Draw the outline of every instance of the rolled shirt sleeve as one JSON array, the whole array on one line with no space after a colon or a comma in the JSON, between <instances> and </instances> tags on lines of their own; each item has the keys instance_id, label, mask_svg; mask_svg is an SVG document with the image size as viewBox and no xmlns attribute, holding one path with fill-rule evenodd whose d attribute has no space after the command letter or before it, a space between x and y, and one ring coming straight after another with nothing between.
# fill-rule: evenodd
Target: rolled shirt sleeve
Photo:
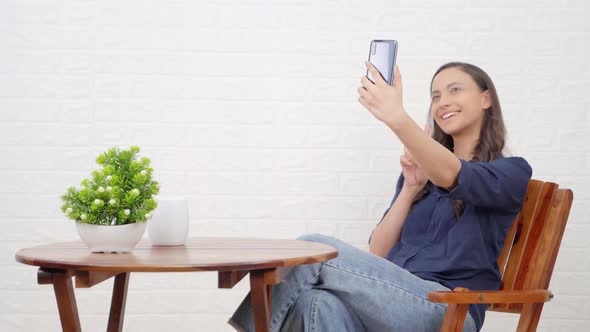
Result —
<instances>
[{"instance_id":1,"label":"rolled shirt sleeve","mask_svg":"<svg viewBox=\"0 0 590 332\"><path fill-rule=\"evenodd\" d=\"M442 187L434 186L434 189L444 196L477 206L491 208L506 211L518 211L521 209L532 174L532 169L528 162L522 157L509 157L505 158L501 158L488 162L470 162L460 159L461 163L461 168L458 174L457 182L456 186L449 191Z\"/></svg>"}]
</instances>

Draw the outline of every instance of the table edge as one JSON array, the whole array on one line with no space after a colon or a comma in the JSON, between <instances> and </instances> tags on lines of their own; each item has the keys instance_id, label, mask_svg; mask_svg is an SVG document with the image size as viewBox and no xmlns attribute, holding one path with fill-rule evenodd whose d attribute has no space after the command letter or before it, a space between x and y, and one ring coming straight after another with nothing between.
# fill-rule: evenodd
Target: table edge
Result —
<instances>
[{"instance_id":1,"label":"table edge","mask_svg":"<svg viewBox=\"0 0 590 332\"><path fill-rule=\"evenodd\" d=\"M287 267L324 262L334 258L338 256L339 252L335 249L329 252L316 255L309 256L303 259L292 259L287 261L280 259L261 262L248 262L229 264L217 264L184 266L166 266L148 265L140 267L129 267L98 265L86 265L33 259L19 255L20 251L15 254L15 260L20 263L27 265L48 269L83 271L120 272L179 272L232 271L246 271L270 269L281 267Z\"/></svg>"}]
</instances>

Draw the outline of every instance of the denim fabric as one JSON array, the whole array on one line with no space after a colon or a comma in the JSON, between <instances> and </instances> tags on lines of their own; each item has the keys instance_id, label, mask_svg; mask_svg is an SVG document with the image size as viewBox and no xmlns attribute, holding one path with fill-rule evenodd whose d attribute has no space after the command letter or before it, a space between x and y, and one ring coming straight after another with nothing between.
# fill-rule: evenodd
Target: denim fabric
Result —
<instances>
[{"instance_id":1,"label":"denim fabric","mask_svg":"<svg viewBox=\"0 0 590 332\"><path fill-rule=\"evenodd\" d=\"M424 280L386 260L341 241L324 235L313 234L301 236L300 240L325 243L336 248L340 252L338 257L326 262L299 266L292 269L281 284L273 286L270 324L272 332L283 331L410 331L414 332L427 331L439 331L446 309L446 305L427 301L428 292L449 289L435 282ZM250 294L248 294L228 322L239 331L254 331ZM463 331L471 332L476 331L475 323L469 313L465 322Z\"/></svg>"},{"instance_id":2,"label":"denim fabric","mask_svg":"<svg viewBox=\"0 0 590 332\"><path fill-rule=\"evenodd\" d=\"M354 311L350 308L333 293L329 290L315 289L307 289L298 298L287 314L282 329L284 331L364 331L364 326Z\"/></svg>"}]
</instances>

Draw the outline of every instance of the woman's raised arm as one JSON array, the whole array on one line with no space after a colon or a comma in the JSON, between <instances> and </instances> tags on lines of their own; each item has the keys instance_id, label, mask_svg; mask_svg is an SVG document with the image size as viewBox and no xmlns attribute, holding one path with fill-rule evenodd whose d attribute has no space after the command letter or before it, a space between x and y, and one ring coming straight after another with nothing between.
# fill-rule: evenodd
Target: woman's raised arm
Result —
<instances>
[{"instance_id":1,"label":"woman's raised arm","mask_svg":"<svg viewBox=\"0 0 590 332\"><path fill-rule=\"evenodd\" d=\"M395 66L393 86L389 86L381 77L376 68L368 62L367 66L376 80L373 84L365 75L361 80L362 87L358 89L360 95L358 101L378 119L383 122L392 130L413 156L415 161L425 173L432 183L442 188L451 189L456 184L457 176L461 167L461 162L453 153L426 134L403 109L403 93L401 76L398 66Z\"/></svg>"}]
</instances>

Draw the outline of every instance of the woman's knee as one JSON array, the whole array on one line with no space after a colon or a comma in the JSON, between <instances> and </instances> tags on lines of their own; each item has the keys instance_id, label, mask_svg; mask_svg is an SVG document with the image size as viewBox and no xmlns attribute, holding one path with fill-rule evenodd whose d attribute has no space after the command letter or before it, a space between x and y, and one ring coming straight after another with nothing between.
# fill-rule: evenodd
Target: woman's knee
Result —
<instances>
[{"instance_id":1,"label":"woman's knee","mask_svg":"<svg viewBox=\"0 0 590 332\"><path fill-rule=\"evenodd\" d=\"M324 290L318 289L314 295L312 299L312 312L321 312L321 314L329 316L337 320L340 316L348 316L348 308L344 304L341 299L334 294L328 291Z\"/></svg>"},{"instance_id":2,"label":"woman's knee","mask_svg":"<svg viewBox=\"0 0 590 332\"><path fill-rule=\"evenodd\" d=\"M311 289L302 293L290 310L286 323L283 327L293 328L293 330L307 331L311 330L326 331L362 331L363 327L355 313L350 310L336 295L328 291L320 289Z\"/></svg>"},{"instance_id":3,"label":"woman's knee","mask_svg":"<svg viewBox=\"0 0 590 332\"><path fill-rule=\"evenodd\" d=\"M290 308L280 329L280 331L309 331L310 321L311 308L315 294L316 294L317 290L313 289L309 289L300 294L300 295Z\"/></svg>"},{"instance_id":4,"label":"woman's knee","mask_svg":"<svg viewBox=\"0 0 590 332\"><path fill-rule=\"evenodd\" d=\"M349 245L345 242L336 238L326 235L315 233L310 233L299 236L296 240L300 240L321 243L329 245L338 249Z\"/></svg>"},{"instance_id":5,"label":"woman's knee","mask_svg":"<svg viewBox=\"0 0 590 332\"><path fill-rule=\"evenodd\" d=\"M303 292L301 294L297 299L294 304L290 309L290 314L305 320L309 319L309 315L311 311L311 307L315 296L320 291L315 289L311 289Z\"/></svg>"},{"instance_id":6,"label":"woman's knee","mask_svg":"<svg viewBox=\"0 0 590 332\"><path fill-rule=\"evenodd\" d=\"M337 315L344 315L348 310L341 300L335 295L325 290L319 289L310 289L303 292L297 299L291 308L288 314L294 317L296 317L308 323L313 317L313 315L319 312L332 316Z\"/></svg>"},{"instance_id":7,"label":"woman's knee","mask_svg":"<svg viewBox=\"0 0 590 332\"><path fill-rule=\"evenodd\" d=\"M311 325L316 328L313 330L324 331L363 331L364 329L362 324L354 311L350 308L337 296L329 291L319 290L312 299L311 310Z\"/></svg>"},{"instance_id":8,"label":"woman's knee","mask_svg":"<svg viewBox=\"0 0 590 332\"><path fill-rule=\"evenodd\" d=\"M296 239L306 241L317 242L328 245L338 250L338 257L334 259L340 261L347 260L351 260L365 258L357 255L367 255L368 253L354 246L339 239L329 236L321 234L304 234Z\"/></svg>"},{"instance_id":9,"label":"woman's knee","mask_svg":"<svg viewBox=\"0 0 590 332\"><path fill-rule=\"evenodd\" d=\"M314 242L321 242L328 241L333 238L326 235L321 234L317 233L307 233L297 237L297 240L309 241Z\"/></svg>"}]
</instances>

